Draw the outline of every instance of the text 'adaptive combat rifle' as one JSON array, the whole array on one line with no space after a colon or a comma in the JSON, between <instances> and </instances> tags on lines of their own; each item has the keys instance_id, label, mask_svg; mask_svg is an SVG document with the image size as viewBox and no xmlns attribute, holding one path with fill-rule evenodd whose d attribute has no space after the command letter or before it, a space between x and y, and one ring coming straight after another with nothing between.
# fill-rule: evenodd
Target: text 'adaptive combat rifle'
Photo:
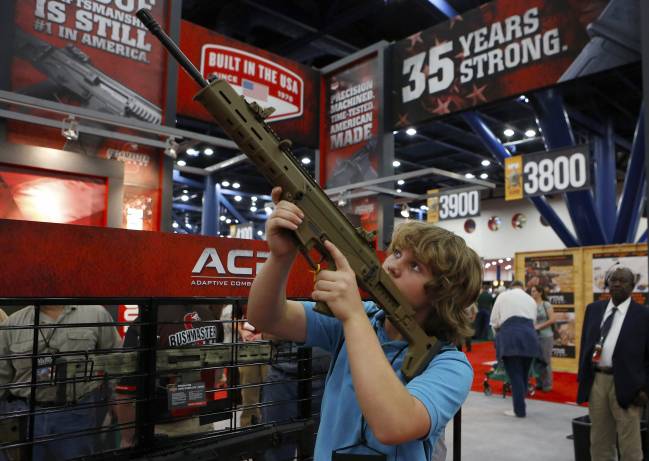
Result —
<instances>
[{"instance_id":1,"label":"text 'adaptive combat rifle'","mask_svg":"<svg viewBox=\"0 0 649 461\"><path fill-rule=\"evenodd\" d=\"M274 109L268 108L264 109L254 102L249 103L224 80L214 80L208 83L178 47L164 32L148 11L143 9L135 13L141 22L157 37L184 69L202 88L193 98L203 105L226 133L252 161L271 184L282 188L282 199L295 203L305 214L304 220L295 233L299 249L312 267L317 270L318 264L312 260L309 254L312 249L317 250L330 269L335 268L332 258L324 246L326 239L335 244L346 257L360 284L386 313L394 325L409 344L408 350L401 369L406 379L411 379L423 370L440 349L441 343L434 337L429 337L417 323L414 309L403 296L384 270L364 231L353 227L346 217L329 198L315 181L301 166L290 150L290 141L279 137L264 120ZM333 315L325 303L317 303L315 311L327 315Z\"/></svg>"}]
</instances>

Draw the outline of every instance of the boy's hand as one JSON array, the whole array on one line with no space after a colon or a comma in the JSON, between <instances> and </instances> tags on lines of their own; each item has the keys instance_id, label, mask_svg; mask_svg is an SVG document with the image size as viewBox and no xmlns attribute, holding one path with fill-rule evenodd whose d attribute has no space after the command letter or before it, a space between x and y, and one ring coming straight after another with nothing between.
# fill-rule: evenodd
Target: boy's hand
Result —
<instances>
[{"instance_id":1,"label":"boy's hand","mask_svg":"<svg viewBox=\"0 0 649 461\"><path fill-rule=\"evenodd\" d=\"M321 270L317 275L312 298L317 301L324 301L338 319L344 322L357 316L366 318L360 296L355 274L351 268L348 261L335 245L329 241L325 241L324 245L331 255L338 270Z\"/></svg>"},{"instance_id":2,"label":"boy's hand","mask_svg":"<svg viewBox=\"0 0 649 461\"><path fill-rule=\"evenodd\" d=\"M294 257L297 252L296 243L290 231L296 230L301 223L304 216L303 212L294 204L280 199L282 191L281 187L274 187L271 194L272 199L276 206L266 223L266 240L272 255L280 258L287 257Z\"/></svg>"}]
</instances>

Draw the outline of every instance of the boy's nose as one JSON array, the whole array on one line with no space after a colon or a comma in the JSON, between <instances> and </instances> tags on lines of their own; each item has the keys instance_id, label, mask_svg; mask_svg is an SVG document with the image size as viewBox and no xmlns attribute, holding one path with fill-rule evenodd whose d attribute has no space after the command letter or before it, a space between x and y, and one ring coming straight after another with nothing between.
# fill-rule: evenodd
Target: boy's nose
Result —
<instances>
[{"instance_id":1,"label":"boy's nose","mask_svg":"<svg viewBox=\"0 0 649 461\"><path fill-rule=\"evenodd\" d=\"M394 263L392 263L386 265L386 269L389 274L394 277L397 277L400 271L398 268L398 265Z\"/></svg>"}]
</instances>

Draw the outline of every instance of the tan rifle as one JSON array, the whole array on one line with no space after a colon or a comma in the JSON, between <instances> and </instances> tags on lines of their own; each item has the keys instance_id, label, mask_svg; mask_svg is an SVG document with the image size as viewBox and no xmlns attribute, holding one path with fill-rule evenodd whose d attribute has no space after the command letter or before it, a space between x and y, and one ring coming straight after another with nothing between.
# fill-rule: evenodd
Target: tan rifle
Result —
<instances>
[{"instance_id":1,"label":"tan rifle","mask_svg":"<svg viewBox=\"0 0 649 461\"><path fill-rule=\"evenodd\" d=\"M224 80L216 79L208 83L196 68L161 28L145 8L135 13L142 22L162 43L190 76L197 82L201 89L194 97L214 118L219 125L249 158L272 185L282 187L282 199L296 204L304 213L303 222L294 233L299 249L314 270L318 270L322 261L331 269L336 269L333 259L324 246L326 239L335 244L345 256L356 275L359 284L386 313L390 321L409 344L401 369L406 379L410 380L422 371L441 348L441 342L434 337L428 336L417 322L414 309L404 297L384 270L371 244L369 235L361 229L354 228L347 218L329 198L312 177L302 167L291 151L291 142L278 136L264 120L274 109L270 108L264 109L254 102L249 103ZM321 314L332 315L326 304L319 302L314 309ZM320 262L313 261L309 253L313 248L322 256Z\"/></svg>"}]
</instances>

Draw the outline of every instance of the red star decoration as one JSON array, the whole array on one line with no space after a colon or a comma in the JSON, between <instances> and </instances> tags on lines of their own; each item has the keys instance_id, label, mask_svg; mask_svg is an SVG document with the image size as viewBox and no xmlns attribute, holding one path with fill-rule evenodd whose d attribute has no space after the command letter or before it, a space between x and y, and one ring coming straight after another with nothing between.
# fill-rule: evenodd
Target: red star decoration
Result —
<instances>
[{"instance_id":1,"label":"red star decoration","mask_svg":"<svg viewBox=\"0 0 649 461\"><path fill-rule=\"evenodd\" d=\"M463 21L463 19L461 15L457 15L455 16L449 20L449 29L452 29L457 22Z\"/></svg>"},{"instance_id":2,"label":"red star decoration","mask_svg":"<svg viewBox=\"0 0 649 461\"><path fill-rule=\"evenodd\" d=\"M398 114L398 119L397 126L409 126L410 124L409 120L408 119L408 115L407 113L405 114Z\"/></svg>"},{"instance_id":3,"label":"red star decoration","mask_svg":"<svg viewBox=\"0 0 649 461\"><path fill-rule=\"evenodd\" d=\"M471 86L473 87L473 91L465 96L468 98L473 100L473 104L474 106L478 104L480 102L487 102L487 100L483 93L486 88L487 84L480 87L476 87L475 83Z\"/></svg>"},{"instance_id":4,"label":"red star decoration","mask_svg":"<svg viewBox=\"0 0 649 461\"><path fill-rule=\"evenodd\" d=\"M411 50L415 47L417 43L423 43L422 37L421 36L422 32L420 31L408 37L408 39L410 42L408 49Z\"/></svg>"},{"instance_id":5,"label":"red star decoration","mask_svg":"<svg viewBox=\"0 0 649 461\"><path fill-rule=\"evenodd\" d=\"M449 98L445 101L441 99L443 98L439 98L438 101L438 105L432 112L439 115L447 114L451 113L450 112L449 106L453 99Z\"/></svg>"}]
</instances>

